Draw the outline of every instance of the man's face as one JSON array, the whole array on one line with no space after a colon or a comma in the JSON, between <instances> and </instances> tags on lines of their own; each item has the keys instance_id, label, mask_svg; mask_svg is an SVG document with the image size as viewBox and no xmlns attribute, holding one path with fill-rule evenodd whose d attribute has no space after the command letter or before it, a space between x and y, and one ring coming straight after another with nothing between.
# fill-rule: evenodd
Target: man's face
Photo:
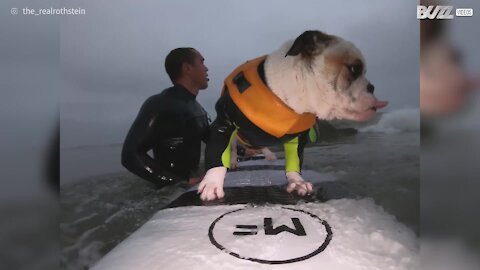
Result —
<instances>
[{"instance_id":1,"label":"man's face","mask_svg":"<svg viewBox=\"0 0 480 270\"><path fill-rule=\"evenodd\" d=\"M191 67L189 74L191 78L195 85L197 85L199 89L206 89L208 86L208 80L209 82L208 73L208 69L205 65L203 56L197 51L193 51L195 52L195 58L193 64L190 65Z\"/></svg>"}]
</instances>

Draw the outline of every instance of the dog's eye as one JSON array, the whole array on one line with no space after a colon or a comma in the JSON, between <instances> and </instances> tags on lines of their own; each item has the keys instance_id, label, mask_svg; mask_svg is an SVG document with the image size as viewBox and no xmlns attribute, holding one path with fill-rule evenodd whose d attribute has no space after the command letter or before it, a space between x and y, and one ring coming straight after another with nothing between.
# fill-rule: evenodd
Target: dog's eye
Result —
<instances>
[{"instance_id":1,"label":"dog's eye","mask_svg":"<svg viewBox=\"0 0 480 270\"><path fill-rule=\"evenodd\" d=\"M362 65L354 64L356 65L347 65L347 67L351 75L355 78L359 77L361 74L363 70L362 69Z\"/></svg>"}]
</instances>

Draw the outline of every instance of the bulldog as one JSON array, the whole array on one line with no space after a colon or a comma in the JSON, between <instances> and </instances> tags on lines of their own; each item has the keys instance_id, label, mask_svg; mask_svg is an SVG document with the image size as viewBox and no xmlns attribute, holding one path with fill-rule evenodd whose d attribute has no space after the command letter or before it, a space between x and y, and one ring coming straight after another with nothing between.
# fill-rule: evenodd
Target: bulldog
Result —
<instances>
[{"instance_id":1,"label":"bulldog","mask_svg":"<svg viewBox=\"0 0 480 270\"><path fill-rule=\"evenodd\" d=\"M301 168L303 160L303 150L307 141L308 131L315 123L316 118L327 120L340 119L359 121L365 121L371 118L377 110L386 106L387 102L378 100L374 95L374 87L366 77L366 62L359 49L354 44L339 37L318 31L306 31L294 40L289 41L272 53L246 62L238 67L226 78L222 93L215 106L217 117L210 127L210 135L206 145L205 156L206 173L198 188L201 199L207 201L224 198L223 188L225 175L231 163L231 143L236 138L250 148L259 149L278 144L283 144L285 155L285 168L288 192L295 192L302 197L313 192L312 184L301 177Z\"/></svg>"}]
</instances>

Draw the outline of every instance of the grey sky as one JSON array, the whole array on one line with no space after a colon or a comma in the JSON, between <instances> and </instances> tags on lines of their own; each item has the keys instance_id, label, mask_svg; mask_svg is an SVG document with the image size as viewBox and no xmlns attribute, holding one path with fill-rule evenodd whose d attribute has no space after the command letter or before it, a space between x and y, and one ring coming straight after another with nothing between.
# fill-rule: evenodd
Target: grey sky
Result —
<instances>
[{"instance_id":1,"label":"grey sky","mask_svg":"<svg viewBox=\"0 0 480 270\"><path fill-rule=\"evenodd\" d=\"M198 100L214 118L214 105L218 97L225 77L239 64L247 60L272 51L281 46L286 40L294 38L307 29L317 29L340 36L355 43L362 50L367 61L369 79L376 85L378 96L391 102L390 109L409 107L418 107L418 22L415 18L416 1L369 1L368 7L359 1L308 1L236 1L207 0L205 1L68 1L70 6L86 8L86 16L62 16L61 27L61 64L68 85L62 96L61 110L62 128L62 146L121 142L144 100L170 86L163 64L166 54L175 47L188 46L197 48L203 55L209 68L210 82L208 89L200 93Z\"/></svg>"}]
</instances>

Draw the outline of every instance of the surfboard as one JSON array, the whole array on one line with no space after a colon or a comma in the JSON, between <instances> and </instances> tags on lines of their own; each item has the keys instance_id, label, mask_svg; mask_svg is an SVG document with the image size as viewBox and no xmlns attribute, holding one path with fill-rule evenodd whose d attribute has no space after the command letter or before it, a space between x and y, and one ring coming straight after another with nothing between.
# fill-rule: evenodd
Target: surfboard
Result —
<instances>
[{"instance_id":1,"label":"surfboard","mask_svg":"<svg viewBox=\"0 0 480 270\"><path fill-rule=\"evenodd\" d=\"M316 191L313 196L303 198L287 193L284 169L284 160L268 161L261 159L240 161L238 170L228 171L225 181L225 199L207 203L201 201L194 187L157 213L141 227L102 258L92 269L98 270L113 269L176 269L364 269L419 269L419 248L418 239L412 231L386 212L371 199L361 198L350 192L337 181L335 175L306 170L301 173L304 178L313 182Z\"/></svg>"}]
</instances>

